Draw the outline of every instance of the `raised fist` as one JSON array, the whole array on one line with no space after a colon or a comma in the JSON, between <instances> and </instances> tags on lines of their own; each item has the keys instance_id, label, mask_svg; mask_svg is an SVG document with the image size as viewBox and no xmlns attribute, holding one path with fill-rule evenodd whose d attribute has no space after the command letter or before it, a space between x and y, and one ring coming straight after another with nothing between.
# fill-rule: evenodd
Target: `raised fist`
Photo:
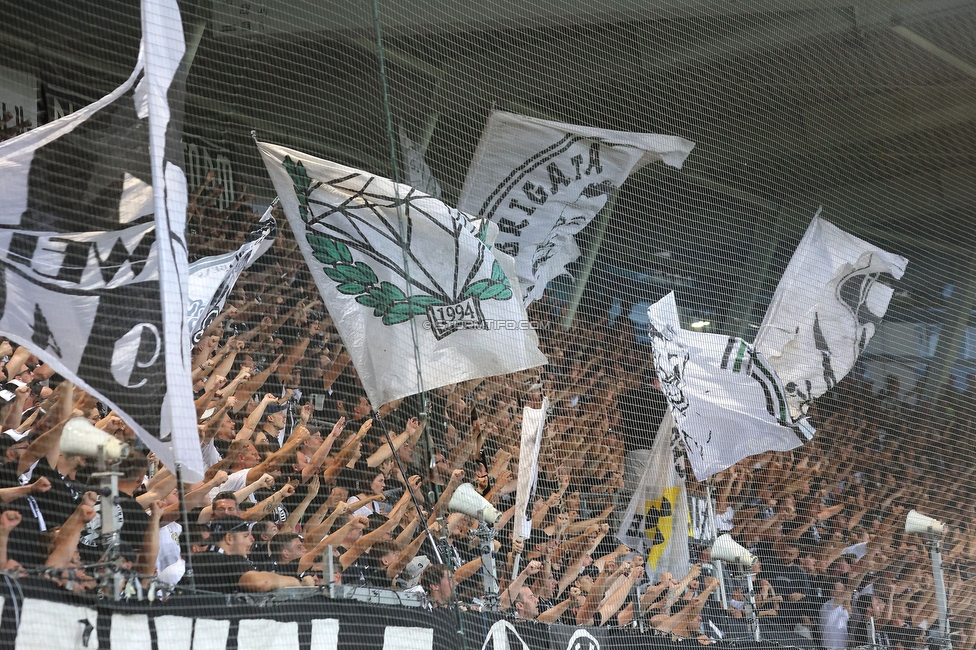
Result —
<instances>
[{"instance_id":1,"label":"raised fist","mask_svg":"<svg viewBox=\"0 0 976 650\"><path fill-rule=\"evenodd\" d=\"M362 515L358 515L351 518L351 523L354 528L363 529L367 528L369 524L369 520L367 516Z\"/></svg>"},{"instance_id":2,"label":"raised fist","mask_svg":"<svg viewBox=\"0 0 976 650\"><path fill-rule=\"evenodd\" d=\"M36 494L45 492L49 490L52 486L49 480L45 477L40 477L37 481L32 484L31 489L32 493Z\"/></svg>"},{"instance_id":3,"label":"raised fist","mask_svg":"<svg viewBox=\"0 0 976 650\"><path fill-rule=\"evenodd\" d=\"M21 514L19 512L12 510L8 510L1 513L0 516L0 530L8 532L17 526L21 522L22 518Z\"/></svg>"}]
</instances>

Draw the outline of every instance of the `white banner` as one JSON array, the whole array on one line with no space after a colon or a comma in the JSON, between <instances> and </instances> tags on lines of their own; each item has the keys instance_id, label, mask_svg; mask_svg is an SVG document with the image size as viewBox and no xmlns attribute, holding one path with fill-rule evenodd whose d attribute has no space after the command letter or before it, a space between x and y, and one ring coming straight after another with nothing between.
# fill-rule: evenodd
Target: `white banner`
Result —
<instances>
[{"instance_id":1,"label":"white banner","mask_svg":"<svg viewBox=\"0 0 976 650\"><path fill-rule=\"evenodd\" d=\"M515 258L518 275L527 304L541 296L549 281L565 272L565 266L578 256L573 237L591 221L632 172L656 160L679 169L694 146L693 142L674 136L621 132L542 120L495 110L491 115L467 174L458 203L459 210L496 222L500 230L498 248Z\"/></svg>"},{"instance_id":2,"label":"white banner","mask_svg":"<svg viewBox=\"0 0 976 650\"><path fill-rule=\"evenodd\" d=\"M617 537L624 544L646 557L646 575L656 583L664 572L670 572L678 579L686 574L690 567L688 540L688 511L682 454L675 439L674 420L669 412L661 422L642 476L625 513Z\"/></svg>"},{"instance_id":3,"label":"white banner","mask_svg":"<svg viewBox=\"0 0 976 650\"><path fill-rule=\"evenodd\" d=\"M417 190L371 174L274 145L258 144L287 216L327 308L345 344L373 407L417 392L475 378L497 375L540 366L547 363L525 312L518 289L505 272L505 260L484 243L485 229L473 227L466 215Z\"/></svg>"},{"instance_id":4,"label":"white banner","mask_svg":"<svg viewBox=\"0 0 976 650\"><path fill-rule=\"evenodd\" d=\"M247 242L237 250L220 255L204 257L189 265L189 278L187 316L187 326L194 343L198 342L204 331L221 311L240 274L254 263L273 243L277 228L275 220L270 217L270 207L268 212L249 237Z\"/></svg>"},{"instance_id":5,"label":"white banner","mask_svg":"<svg viewBox=\"0 0 976 650\"><path fill-rule=\"evenodd\" d=\"M541 408L524 407L521 425L521 435L515 507L513 519L513 540L523 540L529 537L531 530L531 517L525 517L535 493L538 471L538 458L549 405L548 398L543 397Z\"/></svg>"},{"instance_id":6,"label":"white banner","mask_svg":"<svg viewBox=\"0 0 976 650\"><path fill-rule=\"evenodd\" d=\"M655 366L662 390L667 397L676 428L680 434L696 478L701 481L749 456L771 450L788 451L811 439L814 433L805 420L794 423L786 403L784 390L777 376L752 346L740 339L716 334L692 332L681 329L674 293L670 293L648 309L649 331L653 346Z\"/></svg>"},{"instance_id":7,"label":"white banner","mask_svg":"<svg viewBox=\"0 0 976 650\"><path fill-rule=\"evenodd\" d=\"M171 470L179 463L188 482L202 479L204 471L190 381L189 342L185 336L186 260L185 230L187 194L178 159L181 103L169 120L170 100L182 101L182 84L175 68L183 54L183 24L175 1L160 2L143 2L143 46L138 66L126 82L97 102L0 145L0 224L7 226L0 238L0 271L6 299L0 310L0 333L27 347L62 375L112 408ZM153 202L152 169L165 186ZM155 212L155 226L147 217Z\"/></svg>"},{"instance_id":8,"label":"white banner","mask_svg":"<svg viewBox=\"0 0 976 650\"><path fill-rule=\"evenodd\" d=\"M904 273L908 262L906 258L885 251L838 228L821 218L818 210L781 279L756 337L755 346L768 360L785 385L790 408L794 416L802 412L804 405L824 393L846 376L871 339L886 312L894 290L879 282L881 274L887 274L898 280Z\"/></svg>"}]
</instances>

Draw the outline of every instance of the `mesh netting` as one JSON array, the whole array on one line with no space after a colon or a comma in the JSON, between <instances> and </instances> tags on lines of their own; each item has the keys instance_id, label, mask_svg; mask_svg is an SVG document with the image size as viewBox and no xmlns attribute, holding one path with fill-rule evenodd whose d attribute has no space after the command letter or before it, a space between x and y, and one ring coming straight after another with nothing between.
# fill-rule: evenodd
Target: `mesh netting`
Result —
<instances>
[{"instance_id":1,"label":"mesh netting","mask_svg":"<svg viewBox=\"0 0 976 650\"><path fill-rule=\"evenodd\" d=\"M976 366L970 325L976 294L972 209L976 203L976 9L965 1L684 3L578 2L179 2L186 49L169 91L169 145L179 133L189 201L185 233L191 277L209 277L209 294L191 305L182 381L190 372L206 475L177 489L169 443L174 385L161 360L177 356L182 344L161 334L178 307L155 260L156 236L146 118L140 111L140 5L134 1L35 2L0 6L0 194L3 360L0 549L6 547L1 647L341 647L479 647L488 638L533 648L763 641L806 648L976 646L973 412ZM102 537L95 452L59 449L57 436L75 415L134 448L119 468L119 547ZM101 100L105 106L21 160L9 147ZM538 480L532 496L522 488L537 460ZM80 624L47 630L52 616Z\"/></svg>"}]
</instances>

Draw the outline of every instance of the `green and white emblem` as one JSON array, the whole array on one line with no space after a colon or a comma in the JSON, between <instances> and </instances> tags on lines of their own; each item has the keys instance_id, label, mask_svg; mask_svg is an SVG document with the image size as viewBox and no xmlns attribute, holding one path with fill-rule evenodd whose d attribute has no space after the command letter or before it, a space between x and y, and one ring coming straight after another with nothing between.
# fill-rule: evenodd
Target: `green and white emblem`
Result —
<instances>
[{"instance_id":1,"label":"green and white emblem","mask_svg":"<svg viewBox=\"0 0 976 650\"><path fill-rule=\"evenodd\" d=\"M481 305L488 300L504 301L512 299L513 294L508 277L485 243L485 225L477 230L460 211L448 208L449 219L445 219L442 202L439 215L430 210L431 198L412 189L402 197L383 194L372 181L376 178L356 174L328 181L312 181L302 162L285 156L283 164L293 182L301 219L306 226L305 239L322 271L334 284L339 293L354 297L357 303L373 310L373 316L382 320L383 325L394 326L418 316L426 316L432 334L439 340L459 330L489 329ZM430 263L430 251L416 251L411 248L412 234L419 228L442 230L454 240L454 251L445 251L454 257L451 283L447 283L442 269L434 269ZM461 255L458 240L472 235L481 241L480 249L473 258ZM325 186L336 189L349 199L338 202L316 199L316 191ZM383 276L396 276L400 283L379 279L378 268L385 269ZM404 228L389 219L390 213L403 215Z\"/></svg>"}]
</instances>

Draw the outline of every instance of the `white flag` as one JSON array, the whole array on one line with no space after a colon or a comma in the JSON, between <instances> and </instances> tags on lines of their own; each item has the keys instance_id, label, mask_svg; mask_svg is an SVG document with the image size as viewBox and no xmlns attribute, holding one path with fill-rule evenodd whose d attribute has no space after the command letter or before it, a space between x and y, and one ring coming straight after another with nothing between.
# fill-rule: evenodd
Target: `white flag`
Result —
<instances>
[{"instance_id":1,"label":"white flag","mask_svg":"<svg viewBox=\"0 0 976 650\"><path fill-rule=\"evenodd\" d=\"M646 557L646 575L656 583L664 572L671 572L677 579L686 574L690 567L688 540L688 502L685 484L683 457L677 444L672 415L668 412L661 422L642 476L625 513L617 537L624 544Z\"/></svg>"},{"instance_id":2,"label":"white flag","mask_svg":"<svg viewBox=\"0 0 976 650\"><path fill-rule=\"evenodd\" d=\"M784 383L789 404L794 416L802 412L803 405L823 394L846 376L871 339L886 312L894 290L879 282L881 274L889 274L896 280L901 278L909 261L905 258L885 251L838 228L820 217L818 210L781 279L756 337L755 346L767 359Z\"/></svg>"},{"instance_id":3,"label":"white flag","mask_svg":"<svg viewBox=\"0 0 976 650\"><path fill-rule=\"evenodd\" d=\"M523 540L529 537L531 530L531 516L527 518L525 513L529 510L529 505L535 493L538 471L538 458L549 405L548 398L543 397L541 408L536 409L525 406L523 410L515 508L513 519L513 540Z\"/></svg>"},{"instance_id":4,"label":"white flag","mask_svg":"<svg viewBox=\"0 0 976 650\"><path fill-rule=\"evenodd\" d=\"M632 172L655 160L679 168L695 144L675 136L621 132L542 120L496 110L491 114L466 177L458 203L459 210L496 222L500 230L498 248L515 258L518 275L527 303L540 298L549 280L565 272L565 266L578 256L578 250L564 248L575 245L573 236L585 227L605 205L610 195L620 187Z\"/></svg>"},{"instance_id":5,"label":"white flag","mask_svg":"<svg viewBox=\"0 0 976 650\"><path fill-rule=\"evenodd\" d=\"M187 316L187 327L194 343L199 341L204 331L220 313L240 274L254 263L272 245L277 229L276 221L271 217L270 208L255 230L250 233L248 240L236 251L213 256L204 257L189 265L189 278Z\"/></svg>"},{"instance_id":6,"label":"white flag","mask_svg":"<svg viewBox=\"0 0 976 650\"><path fill-rule=\"evenodd\" d=\"M788 451L812 438L814 432L805 419L794 422L787 407L784 390L776 374L752 346L738 338L682 330L673 292L648 308L649 329L657 375L696 478L701 481L749 456L771 450Z\"/></svg>"},{"instance_id":7,"label":"white flag","mask_svg":"<svg viewBox=\"0 0 976 650\"><path fill-rule=\"evenodd\" d=\"M186 481L201 480L204 472L190 382L189 345L185 324L187 258L184 234L187 193L181 165L180 128L182 113L182 73L178 70L184 49L182 22L175 0L143 2L143 42L139 62L129 79L109 95L76 112L0 145L0 262L0 279L6 299L0 307L0 334L26 346L61 375L88 391L115 411L169 468L181 464Z\"/></svg>"},{"instance_id":8,"label":"white flag","mask_svg":"<svg viewBox=\"0 0 976 650\"><path fill-rule=\"evenodd\" d=\"M484 242L485 228L475 228L466 215L417 190L371 174L274 145L258 144L287 216L325 304L345 344L373 407L420 391L475 378L498 375L540 366L547 363L522 305L521 296L492 250Z\"/></svg>"},{"instance_id":9,"label":"white flag","mask_svg":"<svg viewBox=\"0 0 976 650\"><path fill-rule=\"evenodd\" d=\"M400 126L400 140L406 184L411 186L435 198L441 198L441 187L425 160L425 152L407 136L406 130Z\"/></svg>"}]
</instances>

